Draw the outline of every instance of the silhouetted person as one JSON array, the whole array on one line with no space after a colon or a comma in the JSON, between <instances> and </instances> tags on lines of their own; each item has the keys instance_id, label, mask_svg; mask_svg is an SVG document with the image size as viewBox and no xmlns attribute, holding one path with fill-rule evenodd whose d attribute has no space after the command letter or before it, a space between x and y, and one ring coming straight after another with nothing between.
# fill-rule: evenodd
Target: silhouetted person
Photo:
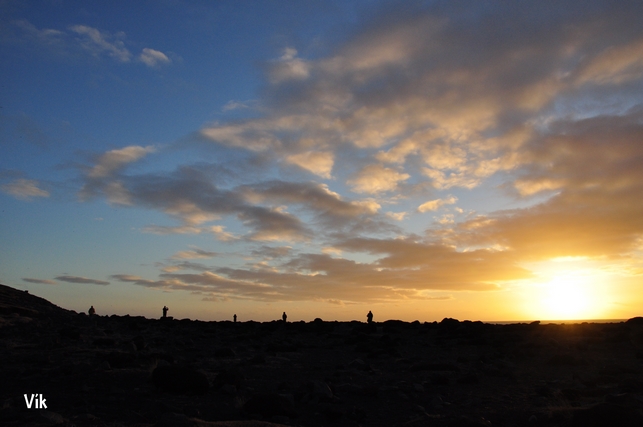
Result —
<instances>
[{"instance_id":1,"label":"silhouetted person","mask_svg":"<svg viewBox=\"0 0 643 427\"><path fill-rule=\"evenodd\" d=\"M282 318L284 323L285 322L287 321L287 316L285 312L283 312Z\"/></svg>"},{"instance_id":2,"label":"silhouetted person","mask_svg":"<svg viewBox=\"0 0 643 427\"><path fill-rule=\"evenodd\" d=\"M169 309L168 308L167 306L164 306L162 310L163 310L163 318L166 318L167 317L167 313Z\"/></svg>"},{"instance_id":3,"label":"silhouetted person","mask_svg":"<svg viewBox=\"0 0 643 427\"><path fill-rule=\"evenodd\" d=\"M369 310L368 314L367 315L367 323L372 323L373 317L373 315L371 311Z\"/></svg>"},{"instance_id":4,"label":"silhouetted person","mask_svg":"<svg viewBox=\"0 0 643 427\"><path fill-rule=\"evenodd\" d=\"M88 311L88 314L91 316L95 314L95 310L93 306L93 304Z\"/></svg>"},{"instance_id":5,"label":"silhouetted person","mask_svg":"<svg viewBox=\"0 0 643 427\"><path fill-rule=\"evenodd\" d=\"M235 313L233 316L233 320L236 324L237 320L237 316Z\"/></svg>"}]
</instances>

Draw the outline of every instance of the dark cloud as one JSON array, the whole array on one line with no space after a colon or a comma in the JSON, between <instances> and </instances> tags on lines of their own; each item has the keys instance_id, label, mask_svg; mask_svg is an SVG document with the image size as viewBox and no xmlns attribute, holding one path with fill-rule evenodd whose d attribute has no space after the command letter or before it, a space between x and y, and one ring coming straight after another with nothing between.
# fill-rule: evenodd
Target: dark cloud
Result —
<instances>
[{"instance_id":1,"label":"dark cloud","mask_svg":"<svg viewBox=\"0 0 643 427\"><path fill-rule=\"evenodd\" d=\"M56 282L51 280L47 280L30 278L22 278L23 281L31 283L40 284L56 284Z\"/></svg>"},{"instance_id":2,"label":"dark cloud","mask_svg":"<svg viewBox=\"0 0 643 427\"><path fill-rule=\"evenodd\" d=\"M293 252L293 248L289 246L269 247L271 246L262 246L251 251L252 256L268 259L282 258L288 256Z\"/></svg>"},{"instance_id":3,"label":"dark cloud","mask_svg":"<svg viewBox=\"0 0 643 427\"><path fill-rule=\"evenodd\" d=\"M110 282L99 280L82 277L65 275L66 276L59 276L55 277L56 280L61 281L72 283L85 284L106 285L110 285Z\"/></svg>"}]
</instances>

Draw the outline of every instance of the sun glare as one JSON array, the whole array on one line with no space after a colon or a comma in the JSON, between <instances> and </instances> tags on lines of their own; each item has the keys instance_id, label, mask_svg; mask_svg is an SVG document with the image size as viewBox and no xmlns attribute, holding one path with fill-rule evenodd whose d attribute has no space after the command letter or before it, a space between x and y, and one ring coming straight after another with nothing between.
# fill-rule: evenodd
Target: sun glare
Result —
<instances>
[{"instance_id":1,"label":"sun glare","mask_svg":"<svg viewBox=\"0 0 643 427\"><path fill-rule=\"evenodd\" d=\"M587 283L581 278L571 274L556 277L545 285L546 290L543 302L544 307L550 315L552 319L559 319L563 320L584 318L588 313L591 302Z\"/></svg>"},{"instance_id":2,"label":"sun glare","mask_svg":"<svg viewBox=\"0 0 643 427\"><path fill-rule=\"evenodd\" d=\"M587 273L573 272L570 272L558 275L549 281L543 284L542 291L541 307L543 314L543 318L564 320L597 318L598 312L598 307L599 303L592 278Z\"/></svg>"},{"instance_id":3,"label":"sun glare","mask_svg":"<svg viewBox=\"0 0 643 427\"><path fill-rule=\"evenodd\" d=\"M617 266L594 259L590 259L582 257L560 257L525 265L525 267L534 273L534 278L521 283L517 289L521 289L521 311L520 315L527 319L540 320L591 320L619 318L618 310L620 297L618 284L623 278L623 273L618 272Z\"/></svg>"}]
</instances>

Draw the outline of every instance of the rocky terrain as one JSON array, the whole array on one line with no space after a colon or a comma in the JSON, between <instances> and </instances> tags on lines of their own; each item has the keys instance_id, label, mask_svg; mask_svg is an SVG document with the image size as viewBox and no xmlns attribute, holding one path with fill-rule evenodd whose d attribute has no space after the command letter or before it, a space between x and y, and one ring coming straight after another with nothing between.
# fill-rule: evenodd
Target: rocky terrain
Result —
<instances>
[{"instance_id":1,"label":"rocky terrain","mask_svg":"<svg viewBox=\"0 0 643 427\"><path fill-rule=\"evenodd\" d=\"M376 323L315 321L311 322L208 322L123 316L92 316L63 309L26 292L0 285L0 425L7 426L327 426L643 426L643 317L620 323L495 325L451 319L430 323L391 321Z\"/></svg>"}]
</instances>

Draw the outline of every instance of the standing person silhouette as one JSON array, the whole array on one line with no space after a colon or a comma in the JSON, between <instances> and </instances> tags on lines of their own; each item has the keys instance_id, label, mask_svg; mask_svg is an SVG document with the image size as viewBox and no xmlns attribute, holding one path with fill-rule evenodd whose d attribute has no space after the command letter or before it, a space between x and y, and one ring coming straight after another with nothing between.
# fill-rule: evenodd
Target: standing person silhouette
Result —
<instances>
[{"instance_id":1,"label":"standing person silhouette","mask_svg":"<svg viewBox=\"0 0 643 427\"><path fill-rule=\"evenodd\" d=\"M166 318L167 316L167 311L170 309L166 306L164 306L163 309L163 318Z\"/></svg>"},{"instance_id":2,"label":"standing person silhouette","mask_svg":"<svg viewBox=\"0 0 643 427\"><path fill-rule=\"evenodd\" d=\"M287 316L285 312L284 311L282 316L283 322L287 322Z\"/></svg>"},{"instance_id":3,"label":"standing person silhouette","mask_svg":"<svg viewBox=\"0 0 643 427\"><path fill-rule=\"evenodd\" d=\"M372 323L373 317L373 315L371 311L369 310L368 314L367 315L367 323Z\"/></svg>"},{"instance_id":4,"label":"standing person silhouette","mask_svg":"<svg viewBox=\"0 0 643 427\"><path fill-rule=\"evenodd\" d=\"M88 314L91 316L95 314L95 310L93 306L93 304L88 311Z\"/></svg>"},{"instance_id":5,"label":"standing person silhouette","mask_svg":"<svg viewBox=\"0 0 643 427\"><path fill-rule=\"evenodd\" d=\"M235 314L234 313L233 318L234 323L238 322L237 321L237 315Z\"/></svg>"}]
</instances>

